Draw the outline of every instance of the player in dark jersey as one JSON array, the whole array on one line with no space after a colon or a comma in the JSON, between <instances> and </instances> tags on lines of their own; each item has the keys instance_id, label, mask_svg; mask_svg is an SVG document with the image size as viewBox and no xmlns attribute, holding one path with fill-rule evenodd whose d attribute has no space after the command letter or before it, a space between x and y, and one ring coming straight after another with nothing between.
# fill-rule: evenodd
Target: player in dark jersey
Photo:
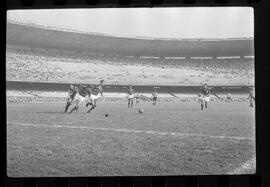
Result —
<instances>
[{"instance_id":1,"label":"player in dark jersey","mask_svg":"<svg viewBox=\"0 0 270 187\"><path fill-rule=\"evenodd\" d=\"M74 98L78 91L78 88L72 84L71 84L69 89L68 92L68 97L66 101L67 101L66 104L65 111L66 113L68 109L74 99Z\"/></svg>"},{"instance_id":2,"label":"player in dark jersey","mask_svg":"<svg viewBox=\"0 0 270 187\"><path fill-rule=\"evenodd\" d=\"M97 104L97 100L101 97L103 97L103 82L105 81L101 80L99 85L93 85L91 89L89 89L89 93L88 100L86 104L86 106L87 108L90 104L92 107L86 112L89 113L94 109L96 108Z\"/></svg>"},{"instance_id":3,"label":"player in dark jersey","mask_svg":"<svg viewBox=\"0 0 270 187\"><path fill-rule=\"evenodd\" d=\"M74 111L78 111L79 109L79 105L83 102L84 102L86 97L87 97L88 94L86 88L88 87L84 85L82 85L81 84L80 89L76 88L77 91L72 101L72 102L74 105L74 106L69 113L72 113Z\"/></svg>"},{"instance_id":4,"label":"player in dark jersey","mask_svg":"<svg viewBox=\"0 0 270 187\"><path fill-rule=\"evenodd\" d=\"M129 88L127 94L128 104L128 108L132 108L133 106L133 102L135 95L134 96L134 91L131 84L130 86L129 84Z\"/></svg>"},{"instance_id":5,"label":"player in dark jersey","mask_svg":"<svg viewBox=\"0 0 270 187\"><path fill-rule=\"evenodd\" d=\"M249 107L254 107L255 101L255 89L253 88L254 89L250 90L249 94L248 99L250 103Z\"/></svg>"},{"instance_id":6,"label":"player in dark jersey","mask_svg":"<svg viewBox=\"0 0 270 187\"><path fill-rule=\"evenodd\" d=\"M152 102L154 103L151 103L155 106L156 105L157 97L157 91L155 89L154 92L152 94Z\"/></svg>"},{"instance_id":7,"label":"player in dark jersey","mask_svg":"<svg viewBox=\"0 0 270 187\"><path fill-rule=\"evenodd\" d=\"M208 103L210 100L210 94L211 94L219 98L220 100L220 97L216 94L212 92L212 94L210 90L211 89L209 89L207 84L204 84L204 88L200 91L199 96L199 100L201 104L201 110L203 110L203 109L208 107Z\"/></svg>"}]
</instances>

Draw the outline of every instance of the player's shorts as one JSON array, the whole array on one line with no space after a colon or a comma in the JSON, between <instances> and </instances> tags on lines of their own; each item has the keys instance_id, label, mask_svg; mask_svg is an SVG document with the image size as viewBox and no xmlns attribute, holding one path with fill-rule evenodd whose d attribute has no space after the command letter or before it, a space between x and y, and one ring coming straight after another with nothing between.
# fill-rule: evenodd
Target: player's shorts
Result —
<instances>
[{"instance_id":1,"label":"player's shorts","mask_svg":"<svg viewBox=\"0 0 270 187\"><path fill-rule=\"evenodd\" d=\"M157 97L153 97L153 100L156 101L157 99Z\"/></svg>"},{"instance_id":2,"label":"player's shorts","mask_svg":"<svg viewBox=\"0 0 270 187\"><path fill-rule=\"evenodd\" d=\"M88 96L88 101L94 101L100 98L101 94L99 93L98 95L90 94L92 95Z\"/></svg>"},{"instance_id":3,"label":"player's shorts","mask_svg":"<svg viewBox=\"0 0 270 187\"><path fill-rule=\"evenodd\" d=\"M80 95L81 94L76 94L74 97L73 102L77 102L75 101L79 102L83 102L85 99L86 98Z\"/></svg>"},{"instance_id":4,"label":"player's shorts","mask_svg":"<svg viewBox=\"0 0 270 187\"><path fill-rule=\"evenodd\" d=\"M129 95L127 97L128 99L132 99L136 96L133 94Z\"/></svg>"},{"instance_id":5,"label":"player's shorts","mask_svg":"<svg viewBox=\"0 0 270 187\"><path fill-rule=\"evenodd\" d=\"M199 97L199 99L200 102L206 101L204 102L209 102L210 101L210 97L208 96L203 96Z\"/></svg>"},{"instance_id":6,"label":"player's shorts","mask_svg":"<svg viewBox=\"0 0 270 187\"><path fill-rule=\"evenodd\" d=\"M205 102L209 102L210 101L210 97L209 96L205 96L204 99Z\"/></svg>"}]
</instances>

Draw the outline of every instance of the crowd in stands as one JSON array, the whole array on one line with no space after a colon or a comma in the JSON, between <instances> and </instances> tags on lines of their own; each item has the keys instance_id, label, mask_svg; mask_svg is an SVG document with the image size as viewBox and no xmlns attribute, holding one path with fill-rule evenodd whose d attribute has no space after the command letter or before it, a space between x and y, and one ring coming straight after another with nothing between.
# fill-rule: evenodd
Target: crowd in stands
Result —
<instances>
[{"instance_id":1,"label":"crowd in stands","mask_svg":"<svg viewBox=\"0 0 270 187\"><path fill-rule=\"evenodd\" d=\"M46 81L50 78L54 79L54 78L58 79L65 76L65 74L60 68L54 67L43 62L54 62L56 56L50 53L50 54L45 55L39 53L22 50L7 50L6 57L6 72L7 78L15 79L16 80L32 80L30 79L41 81Z\"/></svg>"},{"instance_id":2,"label":"crowd in stands","mask_svg":"<svg viewBox=\"0 0 270 187\"><path fill-rule=\"evenodd\" d=\"M66 98L64 97L41 97L27 96L29 97L23 96L8 96L7 98L7 102L10 103L64 103L66 102ZM180 102L178 101L185 102L198 102L198 99L195 95L194 98L190 98L185 97L181 98L158 98L158 102L160 101L165 102L163 101L170 102ZM101 101L117 101L126 102L126 98L115 98L111 97L113 98L105 98ZM232 102L248 102L248 99L243 97L241 98L234 98ZM225 97L224 99L211 98L211 101L218 102L226 102L226 101ZM147 102L151 103L153 101L148 101L142 100L139 102Z\"/></svg>"},{"instance_id":3,"label":"crowd in stands","mask_svg":"<svg viewBox=\"0 0 270 187\"><path fill-rule=\"evenodd\" d=\"M206 72L217 73L215 74L224 73L229 75L240 74L254 76L254 59L207 59L203 60L197 59L179 59L151 58L129 57L125 56L113 55L73 53L68 53L53 51L35 51L20 49L7 49L6 58L6 62L7 66L6 70L7 78L13 80L24 80L47 81L50 79L59 80L69 77L68 73L63 71L61 68L52 65L55 62L90 63L100 64L99 63L118 65L150 66L164 68L191 68L200 70Z\"/></svg>"}]
</instances>

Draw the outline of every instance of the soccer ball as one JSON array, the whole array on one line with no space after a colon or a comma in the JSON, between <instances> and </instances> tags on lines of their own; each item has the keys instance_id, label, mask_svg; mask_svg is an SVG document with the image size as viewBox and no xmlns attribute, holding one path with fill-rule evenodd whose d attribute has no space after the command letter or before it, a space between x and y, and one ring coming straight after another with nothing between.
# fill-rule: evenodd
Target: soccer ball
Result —
<instances>
[{"instance_id":1,"label":"soccer ball","mask_svg":"<svg viewBox=\"0 0 270 187\"><path fill-rule=\"evenodd\" d=\"M142 114L143 113L143 109L139 109L139 113Z\"/></svg>"}]
</instances>

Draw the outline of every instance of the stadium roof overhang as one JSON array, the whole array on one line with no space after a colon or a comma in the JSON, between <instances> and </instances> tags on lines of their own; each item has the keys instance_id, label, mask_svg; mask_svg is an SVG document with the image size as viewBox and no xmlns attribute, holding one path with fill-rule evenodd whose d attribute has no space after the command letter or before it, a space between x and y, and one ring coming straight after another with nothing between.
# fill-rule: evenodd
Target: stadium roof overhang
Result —
<instances>
[{"instance_id":1,"label":"stadium roof overhang","mask_svg":"<svg viewBox=\"0 0 270 187\"><path fill-rule=\"evenodd\" d=\"M7 22L7 44L12 44L25 45L35 47L43 47L82 52L89 52L112 53L127 55L150 56L229 56L254 56L253 38L223 39L187 39L183 40L169 39L134 38L128 38L103 35L91 33L83 33L67 30L63 30L37 26Z\"/></svg>"}]
</instances>

